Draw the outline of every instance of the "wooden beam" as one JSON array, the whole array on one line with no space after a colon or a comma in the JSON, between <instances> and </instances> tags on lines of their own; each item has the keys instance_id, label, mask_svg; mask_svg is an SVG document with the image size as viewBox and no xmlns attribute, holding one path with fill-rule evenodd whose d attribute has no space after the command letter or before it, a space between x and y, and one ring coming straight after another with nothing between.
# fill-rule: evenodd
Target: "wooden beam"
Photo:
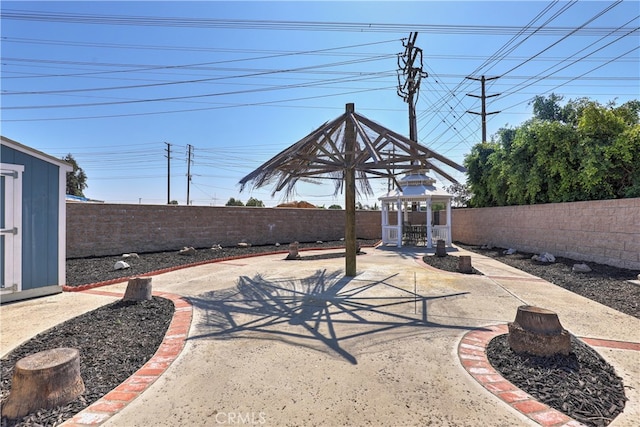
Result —
<instances>
[{"instance_id":1,"label":"wooden beam","mask_svg":"<svg viewBox=\"0 0 640 427\"><path fill-rule=\"evenodd\" d=\"M356 135L354 123L347 120L345 122L345 134L344 139L346 156L345 177L345 244L346 248L345 265L345 277L356 277L356 257L357 253L356 230L356 210L355 206L356 200L355 169L355 155ZM355 111L354 104L346 104L346 115Z\"/></svg>"}]
</instances>

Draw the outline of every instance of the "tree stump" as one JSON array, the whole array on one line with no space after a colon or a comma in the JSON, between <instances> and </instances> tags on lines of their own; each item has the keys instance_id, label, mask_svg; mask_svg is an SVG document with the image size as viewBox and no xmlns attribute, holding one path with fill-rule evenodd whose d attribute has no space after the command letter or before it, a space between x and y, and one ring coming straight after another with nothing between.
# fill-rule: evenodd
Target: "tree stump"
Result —
<instances>
[{"instance_id":1,"label":"tree stump","mask_svg":"<svg viewBox=\"0 0 640 427\"><path fill-rule=\"evenodd\" d=\"M462 273L468 274L473 273L473 269L471 261L471 256L465 255L461 255L463 256L459 256L458 265L458 271Z\"/></svg>"},{"instance_id":2,"label":"tree stump","mask_svg":"<svg viewBox=\"0 0 640 427\"><path fill-rule=\"evenodd\" d=\"M152 277L137 277L129 280L125 293L123 297L123 301L135 301L152 300Z\"/></svg>"},{"instance_id":3,"label":"tree stump","mask_svg":"<svg viewBox=\"0 0 640 427\"><path fill-rule=\"evenodd\" d=\"M510 348L516 352L525 352L533 355L546 357L558 354L568 355L571 351L570 336L568 332L562 326L556 313L546 309L538 307L523 305L518 308L516 318L514 322L508 324L509 331L508 340Z\"/></svg>"},{"instance_id":4,"label":"tree stump","mask_svg":"<svg viewBox=\"0 0 640 427\"><path fill-rule=\"evenodd\" d=\"M297 241L289 244L289 253L286 258L288 260L297 259L301 258L298 252L299 248L299 244Z\"/></svg>"},{"instance_id":5,"label":"tree stump","mask_svg":"<svg viewBox=\"0 0 640 427\"><path fill-rule=\"evenodd\" d=\"M441 239L438 239L436 245L436 256L440 257L444 257L448 254L446 254L446 250L445 241Z\"/></svg>"},{"instance_id":6,"label":"tree stump","mask_svg":"<svg viewBox=\"0 0 640 427\"><path fill-rule=\"evenodd\" d=\"M20 418L39 409L49 409L69 403L85 391L85 387L80 374L80 363L79 350L72 348L54 348L24 357L17 362L14 369L10 394L2 409L2 415L12 419Z\"/></svg>"}]
</instances>

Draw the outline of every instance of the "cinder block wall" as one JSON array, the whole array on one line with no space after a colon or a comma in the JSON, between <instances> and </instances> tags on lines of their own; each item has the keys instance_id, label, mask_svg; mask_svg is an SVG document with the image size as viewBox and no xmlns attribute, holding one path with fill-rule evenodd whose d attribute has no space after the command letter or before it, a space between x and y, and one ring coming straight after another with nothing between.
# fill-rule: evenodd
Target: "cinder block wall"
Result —
<instances>
[{"instance_id":1,"label":"cinder block wall","mask_svg":"<svg viewBox=\"0 0 640 427\"><path fill-rule=\"evenodd\" d=\"M496 246L514 248L525 252L538 253L547 251L553 254L578 260L589 261L630 269L640 269L640 198L579 202L472 209L454 209L452 213L452 228L453 240L470 244L485 244L490 243Z\"/></svg>"},{"instance_id":2,"label":"cinder block wall","mask_svg":"<svg viewBox=\"0 0 640 427\"><path fill-rule=\"evenodd\" d=\"M233 246L242 241L257 245L281 243L286 244L294 241L307 242L338 240L344 236L345 214L344 210L276 208L182 206L67 203L67 257L71 258L92 256L115 255L131 252L146 252L176 250L186 246L202 248L214 245ZM356 232L359 239L377 239L381 237L381 213L377 211L356 211Z\"/></svg>"}]
</instances>

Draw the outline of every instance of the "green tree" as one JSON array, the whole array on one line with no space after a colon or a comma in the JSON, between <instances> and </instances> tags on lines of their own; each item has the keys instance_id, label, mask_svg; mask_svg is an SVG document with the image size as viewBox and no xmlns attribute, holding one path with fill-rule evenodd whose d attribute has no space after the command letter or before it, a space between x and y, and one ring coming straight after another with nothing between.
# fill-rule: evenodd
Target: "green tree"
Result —
<instances>
[{"instance_id":1,"label":"green tree","mask_svg":"<svg viewBox=\"0 0 640 427\"><path fill-rule=\"evenodd\" d=\"M262 207L264 207L264 203L260 200L259 200L252 197L246 202L245 206Z\"/></svg>"},{"instance_id":2,"label":"green tree","mask_svg":"<svg viewBox=\"0 0 640 427\"><path fill-rule=\"evenodd\" d=\"M227 202L225 205L226 206L244 206L243 202L241 200L231 197Z\"/></svg>"},{"instance_id":3,"label":"green tree","mask_svg":"<svg viewBox=\"0 0 640 427\"><path fill-rule=\"evenodd\" d=\"M73 167L73 172L67 173L66 180L66 193L70 195L85 197L83 192L88 186L86 182L87 181L87 177L83 169L79 166L74 158L70 153L61 159L68 163Z\"/></svg>"},{"instance_id":4,"label":"green tree","mask_svg":"<svg viewBox=\"0 0 640 427\"><path fill-rule=\"evenodd\" d=\"M476 144L465 158L469 187L472 194L469 205L475 207L607 199L608 198L637 197L640 193L640 101L630 101L618 107L612 102L605 106L585 98L570 101L562 108L557 102L563 98L553 95L547 98L537 96L534 102L534 118L513 129L500 129L491 143Z\"/></svg>"},{"instance_id":5,"label":"green tree","mask_svg":"<svg viewBox=\"0 0 640 427\"><path fill-rule=\"evenodd\" d=\"M337 204L333 204L329 206L328 209L332 209L339 210L343 208L339 205Z\"/></svg>"}]
</instances>

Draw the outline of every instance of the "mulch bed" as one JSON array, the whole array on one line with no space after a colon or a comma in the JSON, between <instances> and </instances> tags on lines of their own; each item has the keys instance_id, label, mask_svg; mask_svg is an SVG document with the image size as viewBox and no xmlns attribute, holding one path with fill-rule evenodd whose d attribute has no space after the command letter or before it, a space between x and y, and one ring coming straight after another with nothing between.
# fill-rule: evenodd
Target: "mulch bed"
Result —
<instances>
[{"instance_id":1,"label":"mulch bed","mask_svg":"<svg viewBox=\"0 0 640 427\"><path fill-rule=\"evenodd\" d=\"M512 383L538 400L588 426L606 426L619 414L623 411L626 400L622 379L617 376L613 368L600 355L587 345L572 336L571 341L572 351L568 356L558 355L550 357L540 357L522 353L516 353L511 350L507 341L507 333L492 339L486 350L488 358L493 367Z\"/></svg>"},{"instance_id":2,"label":"mulch bed","mask_svg":"<svg viewBox=\"0 0 640 427\"><path fill-rule=\"evenodd\" d=\"M178 255L178 250L152 253L140 253L138 258L133 257L123 258L122 254L110 256L98 257L66 259L66 285L72 287L147 274L158 270L192 264L211 262L225 258L247 256L281 252L288 254L288 245L283 244L279 246L271 245L244 247L224 247L220 249L202 248L197 249L193 255ZM328 241L326 242L305 242L299 243L302 258L311 259L304 255L304 249L317 248L344 248L344 241ZM117 261L125 261L131 268L119 270L114 270L114 266ZM373 246L379 240L371 240L359 239L358 241L362 247Z\"/></svg>"},{"instance_id":3,"label":"mulch bed","mask_svg":"<svg viewBox=\"0 0 640 427\"><path fill-rule=\"evenodd\" d=\"M540 357L511 351L505 334L493 339L487 347L486 354L491 365L506 379L541 402L589 426L607 426L624 408L626 400L623 382L611 366L594 350L573 336L571 340L572 352L567 356ZM557 257L555 263L540 263L532 260L533 253L504 254L505 248L483 249L479 247L455 243L460 247L495 259L546 280L554 284L640 319L640 286L629 282L637 277L638 271L622 269L600 264L587 262L592 271L588 273L572 273L572 266L580 261ZM423 257L424 262L443 271L458 272L458 257L451 255L440 257L430 255Z\"/></svg>"},{"instance_id":4,"label":"mulch bed","mask_svg":"<svg viewBox=\"0 0 640 427\"><path fill-rule=\"evenodd\" d=\"M56 426L70 418L118 386L147 362L153 355L161 343L172 319L175 307L171 301L163 298L154 297L150 301L130 302L118 301L72 319L38 335L15 349L0 360L0 404L7 399L10 391L14 367L17 361L31 354L58 347L69 347L78 349L80 353L80 373L85 385L85 392L69 404L48 410L40 410L17 420L10 420L3 416L0 422L1 427L22 426Z\"/></svg>"}]
</instances>

